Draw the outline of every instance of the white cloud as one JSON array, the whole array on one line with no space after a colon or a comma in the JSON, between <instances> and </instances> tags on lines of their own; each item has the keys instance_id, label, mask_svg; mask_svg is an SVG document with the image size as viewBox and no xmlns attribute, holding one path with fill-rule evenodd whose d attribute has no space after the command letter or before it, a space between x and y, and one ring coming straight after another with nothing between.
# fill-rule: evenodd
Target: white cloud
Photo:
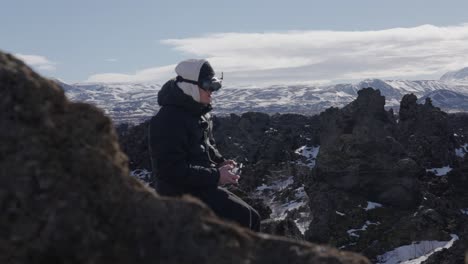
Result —
<instances>
[{"instance_id":1,"label":"white cloud","mask_svg":"<svg viewBox=\"0 0 468 264\"><path fill-rule=\"evenodd\" d=\"M115 58L109 58L104 61L109 62L116 62L119 60Z\"/></svg>"},{"instance_id":2,"label":"white cloud","mask_svg":"<svg viewBox=\"0 0 468 264\"><path fill-rule=\"evenodd\" d=\"M36 70L51 71L55 71L56 69L56 63L49 60L46 57L37 55L30 55L17 53L15 56L22 60L27 64L33 68L38 69Z\"/></svg>"},{"instance_id":3,"label":"white cloud","mask_svg":"<svg viewBox=\"0 0 468 264\"><path fill-rule=\"evenodd\" d=\"M218 73L224 71L227 84L251 84L274 83L279 84L332 81L331 82L359 80L365 78L409 79L426 78L438 78L445 72L468 66L468 24L454 26L440 27L429 25L408 28L399 28L371 31L300 31L253 33L228 33L210 34L193 38L169 39L161 42L190 57L207 58ZM153 78L163 80L162 75L171 77L173 73L173 65L146 70L154 73ZM130 75L108 75L107 78L129 79L136 81L141 78L146 79L151 77L141 71Z\"/></svg>"},{"instance_id":4,"label":"white cloud","mask_svg":"<svg viewBox=\"0 0 468 264\"><path fill-rule=\"evenodd\" d=\"M108 73L97 74L93 75L88 78L87 82L137 82L156 81L161 83L166 81L170 78L175 77L174 69L176 65L169 65L167 66L150 68L138 71L136 73L132 74Z\"/></svg>"}]
</instances>

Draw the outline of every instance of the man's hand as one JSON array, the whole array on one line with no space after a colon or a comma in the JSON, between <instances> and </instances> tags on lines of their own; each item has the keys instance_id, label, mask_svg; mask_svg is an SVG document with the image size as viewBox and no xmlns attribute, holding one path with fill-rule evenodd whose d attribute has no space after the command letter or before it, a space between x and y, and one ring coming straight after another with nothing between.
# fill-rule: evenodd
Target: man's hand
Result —
<instances>
[{"instance_id":1,"label":"man's hand","mask_svg":"<svg viewBox=\"0 0 468 264\"><path fill-rule=\"evenodd\" d=\"M218 185L233 184L238 184L238 180L240 177L240 176L233 173L230 171L235 167L232 165L228 164L219 168L220 176L219 180Z\"/></svg>"},{"instance_id":2,"label":"man's hand","mask_svg":"<svg viewBox=\"0 0 468 264\"><path fill-rule=\"evenodd\" d=\"M221 166L230 165L235 166L238 164L233 160L225 160L225 161L219 164L218 163L218 167L223 167Z\"/></svg>"}]
</instances>

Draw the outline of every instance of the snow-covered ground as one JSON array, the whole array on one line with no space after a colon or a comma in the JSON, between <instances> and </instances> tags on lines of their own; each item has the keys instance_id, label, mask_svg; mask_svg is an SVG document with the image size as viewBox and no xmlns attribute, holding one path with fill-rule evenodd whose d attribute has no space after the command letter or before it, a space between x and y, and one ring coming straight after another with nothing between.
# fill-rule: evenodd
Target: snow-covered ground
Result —
<instances>
[{"instance_id":1,"label":"snow-covered ground","mask_svg":"<svg viewBox=\"0 0 468 264\"><path fill-rule=\"evenodd\" d=\"M458 157L463 158L466 154L467 152L468 154L468 143L465 144L459 148L455 149L455 153Z\"/></svg>"},{"instance_id":2,"label":"snow-covered ground","mask_svg":"<svg viewBox=\"0 0 468 264\"><path fill-rule=\"evenodd\" d=\"M284 201L279 198L282 192L287 190L290 191L290 185L292 185L294 181L292 176L290 176L285 179L281 179L271 182L269 185L263 184L256 189L256 193L259 197L263 198L265 203L269 206L272 211L270 217L275 220L282 220L286 218L288 212L294 209L297 209L301 207L306 206L308 201L308 197L304 190L303 186L293 190L295 195L290 200Z\"/></svg>"},{"instance_id":3,"label":"snow-covered ground","mask_svg":"<svg viewBox=\"0 0 468 264\"><path fill-rule=\"evenodd\" d=\"M383 206L384 205L375 202L367 201L367 205L366 208L363 209L367 211L372 210L378 208Z\"/></svg>"},{"instance_id":4,"label":"snow-covered ground","mask_svg":"<svg viewBox=\"0 0 468 264\"><path fill-rule=\"evenodd\" d=\"M285 189L294 182L293 178L294 177L290 176L285 179L283 179L277 180L269 184L270 185L263 184L255 189L258 191L270 190L278 192L283 190Z\"/></svg>"},{"instance_id":5,"label":"snow-covered ground","mask_svg":"<svg viewBox=\"0 0 468 264\"><path fill-rule=\"evenodd\" d=\"M361 227L360 228L347 230L348 235L351 236L355 237L359 237L359 234L356 233L360 231L365 231L371 225L377 225L381 224L378 222L374 223L369 221L366 221L364 225Z\"/></svg>"},{"instance_id":6,"label":"snow-covered ground","mask_svg":"<svg viewBox=\"0 0 468 264\"><path fill-rule=\"evenodd\" d=\"M295 153L305 158L305 161L298 161L298 164L305 165L311 168L315 168L316 159L320 149L320 146L314 146L310 147L305 145L295 150Z\"/></svg>"},{"instance_id":7,"label":"snow-covered ground","mask_svg":"<svg viewBox=\"0 0 468 264\"><path fill-rule=\"evenodd\" d=\"M453 169L449 166L445 166L441 168L436 168L426 169L427 172L432 172L437 176L443 176L445 175Z\"/></svg>"},{"instance_id":8,"label":"snow-covered ground","mask_svg":"<svg viewBox=\"0 0 468 264\"><path fill-rule=\"evenodd\" d=\"M381 264L419 264L428 259L432 254L445 248L450 248L455 241L459 239L457 235L451 234L452 239L448 241L422 241L414 242L410 245L404 245L377 257L378 263Z\"/></svg>"},{"instance_id":9,"label":"snow-covered ground","mask_svg":"<svg viewBox=\"0 0 468 264\"><path fill-rule=\"evenodd\" d=\"M294 221L303 235L306 232L310 224L312 218L309 206L309 198L304 189L304 185L297 187L299 185L294 185L294 176L280 175L257 187L254 195L262 199L267 206L269 206L272 211L270 218L274 220L284 220L290 211L297 210ZM316 159L319 152L320 146L308 146L304 145L295 150L295 153L301 156L302 159L292 164L294 166L306 166L309 168L314 168ZM289 195L283 196L282 194L287 191ZM295 189L291 189L295 186Z\"/></svg>"},{"instance_id":10,"label":"snow-covered ground","mask_svg":"<svg viewBox=\"0 0 468 264\"><path fill-rule=\"evenodd\" d=\"M254 195L262 200L272 211L270 218L277 221L284 220L291 211L297 210L297 214L295 214L294 222L303 235L307 230L311 221L311 212L309 206L309 198L304 189L304 185L293 189L294 183L294 176L280 176L280 177L269 182L263 184L256 188ZM287 192L287 195L282 195Z\"/></svg>"}]
</instances>

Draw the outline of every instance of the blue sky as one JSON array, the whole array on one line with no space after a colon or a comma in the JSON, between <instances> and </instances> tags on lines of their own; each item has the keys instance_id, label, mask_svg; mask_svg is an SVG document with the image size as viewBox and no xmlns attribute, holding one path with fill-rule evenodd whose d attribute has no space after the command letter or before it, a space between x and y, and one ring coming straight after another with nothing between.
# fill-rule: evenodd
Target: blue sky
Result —
<instances>
[{"instance_id":1,"label":"blue sky","mask_svg":"<svg viewBox=\"0 0 468 264\"><path fill-rule=\"evenodd\" d=\"M218 72L224 70L227 81L233 84L266 83L276 84L298 82L322 83L358 80L362 78L398 78L402 79L437 78L446 71L468 66L468 1L434 1L430 0L382 1L357 0L353 1L246 1L242 0L220 1L72 1L46 0L40 1L2 0L0 14L0 49L17 55L45 76L58 78L66 82L117 82L162 81L173 75L174 64L185 58L208 58Z\"/></svg>"}]
</instances>

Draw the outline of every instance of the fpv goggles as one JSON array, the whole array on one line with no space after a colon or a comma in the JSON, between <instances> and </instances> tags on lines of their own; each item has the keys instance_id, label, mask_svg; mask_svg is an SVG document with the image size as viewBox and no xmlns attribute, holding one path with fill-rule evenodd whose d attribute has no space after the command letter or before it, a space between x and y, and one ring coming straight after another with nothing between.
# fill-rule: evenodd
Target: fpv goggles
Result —
<instances>
[{"instance_id":1,"label":"fpv goggles","mask_svg":"<svg viewBox=\"0 0 468 264\"><path fill-rule=\"evenodd\" d=\"M220 90L222 86L223 77L223 73L222 72L221 78L213 77L210 79L204 80L200 82L184 79L183 77L179 76L177 76L176 81L179 82L185 82L197 85L202 89L206 91L209 91L214 92Z\"/></svg>"}]
</instances>

